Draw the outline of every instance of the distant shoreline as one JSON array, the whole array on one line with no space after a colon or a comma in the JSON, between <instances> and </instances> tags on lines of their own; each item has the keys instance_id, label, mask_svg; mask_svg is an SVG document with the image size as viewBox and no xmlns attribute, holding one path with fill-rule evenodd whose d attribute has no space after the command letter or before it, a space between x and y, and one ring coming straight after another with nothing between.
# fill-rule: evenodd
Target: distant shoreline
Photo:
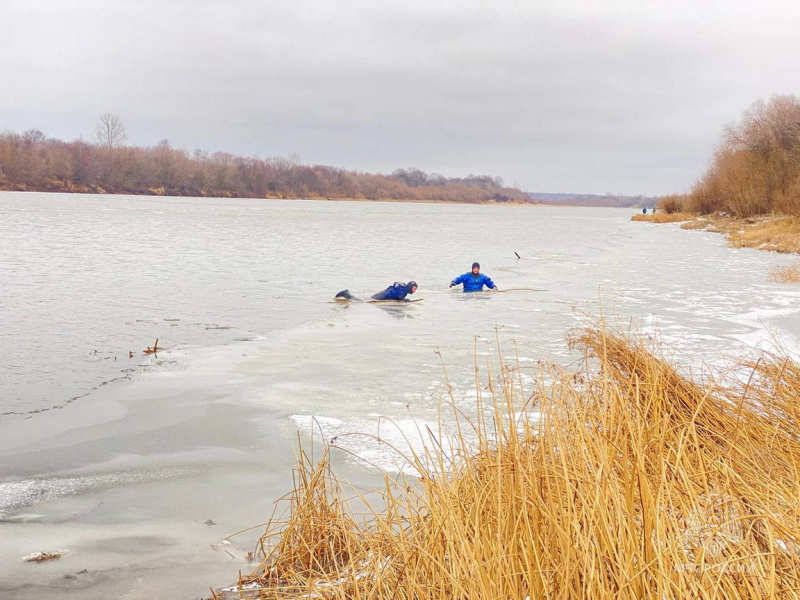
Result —
<instances>
[{"instance_id":1,"label":"distant shoreline","mask_svg":"<svg viewBox=\"0 0 800 600\"><path fill-rule=\"evenodd\" d=\"M40 130L30 130L23 133L0 132L0 190L100 194L120 194L189 197L268 198L285 199L346 198L371 200L424 201L478 203L536 203L537 199L515 187L507 187L499 176L469 174L462 177L447 177L412 167L395 169L391 174L368 173L320 164L301 164L295 160L281 157L266 158L239 156L223 152L188 151L171 147L167 141L148 147L124 146L124 134L118 139L103 139L93 145L79 139L69 142L46 137Z\"/></svg>"},{"instance_id":2,"label":"distant shoreline","mask_svg":"<svg viewBox=\"0 0 800 600\"><path fill-rule=\"evenodd\" d=\"M88 195L97 196L132 196L154 198L199 198L222 199L275 200L306 200L336 202L359 202L363 203L378 202L428 204L488 205L528 206L554 208L588 208L640 210L641 207L590 205L553 203L530 201L502 201L492 200L480 201L425 199L371 198L333 197L298 197L266 196L261 197L226 195L180 195L156 193L141 193L125 191L88 190L76 187L70 190L38 189L0 189L0 193L13 193L18 194L34 193Z\"/></svg>"},{"instance_id":3,"label":"distant shoreline","mask_svg":"<svg viewBox=\"0 0 800 600\"><path fill-rule=\"evenodd\" d=\"M25 194L30 193L103 196L133 196L151 198L197 198L220 199L271 200L305 200L339 202L381 202L404 203L478 205L546 206L559 206L542 204L534 202L488 200L484 201L425 199L372 198L328 197L291 197L273 196L253 197L229 195L180 195L156 193L141 193L126 191L121 192L78 189L66 190L40 189L0 189L0 193L6 193Z\"/></svg>"}]
</instances>

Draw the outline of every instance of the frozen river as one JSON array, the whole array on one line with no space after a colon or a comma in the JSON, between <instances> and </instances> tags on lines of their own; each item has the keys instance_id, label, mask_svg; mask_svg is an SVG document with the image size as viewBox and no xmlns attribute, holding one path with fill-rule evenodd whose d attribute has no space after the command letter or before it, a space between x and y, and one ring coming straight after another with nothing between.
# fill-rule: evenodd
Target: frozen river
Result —
<instances>
[{"instance_id":1,"label":"frozen river","mask_svg":"<svg viewBox=\"0 0 800 600\"><path fill-rule=\"evenodd\" d=\"M433 421L445 380L437 349L445 363L460 406L469 413L473 399L473 359L493 356L496 337L510 353L515 343L522 365L544 358L571 361L564 335L588 313L604 312L660 332L679 360L716 359L779 338L790 351L799 347L800 289L766 281L769 268L794 262L793 257L727 248L721 235L630 222L631 210L497 206L81 196L0 193L0 565L0 598L196 598L248 568L235 547L234 558L210 548L228 534L268 519L274 500L289 490L296 432L307 435L315 416L317 431L328 438L350 432L377 433L378 417L391 417L399 428L385 437L416 431L415 422ZM409 278L418 281L420 302L405 306L333 303L332 296L345 287L361 297ZM536 287L545 290L465 295L446 286L477 259L501 289ZM385 469L399 468L391 451L354 436L342 442L346 449ZM22 563L24 554L58 548L70 550L61 560L41 564ZM150 357L141 352L156 340L167 350ZM245 551L258 531L238 544Z\"/></svg>"}]
</instances>

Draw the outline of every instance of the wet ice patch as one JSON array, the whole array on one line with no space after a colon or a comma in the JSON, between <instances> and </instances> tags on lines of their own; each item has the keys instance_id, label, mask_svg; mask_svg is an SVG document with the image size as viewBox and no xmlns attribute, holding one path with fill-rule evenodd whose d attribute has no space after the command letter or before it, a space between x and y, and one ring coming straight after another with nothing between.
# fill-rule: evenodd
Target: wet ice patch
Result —
<instances>
[{"instance_id":1,"label":"wet ice patch","mask_svg":"<svg viewBox=\"0 0 800 600\"><path fill-rule=\"evenodd\" d=\"M87 476L33 479L0 482L0 519L4 519L18 509L29 506L57 497L79 494L88 490L99 488L142 483L167 479L184 475L189 471L186 469L161 469L156 471L112 473Z\"/></svg>"},{"instance_id":2,"label":"wet ice patch","mask_svg":"<svg viewBox=\"0 0 800 600\"><path fill-rule=\"evenodd\" d=\"M427 466L427 454L434 451L438 447L442 447L446 453L452 454L453 445L449 441L451 433L445 425L440 428L438 423L410 418L395 418L379 417L374 419L354 418L345 421L326 417L303 415L293 415L289 418L299 430L345 451L355 461L368 467L395 473L413 471L415 461L419 460Z\"/></svg>"}]
</instances>

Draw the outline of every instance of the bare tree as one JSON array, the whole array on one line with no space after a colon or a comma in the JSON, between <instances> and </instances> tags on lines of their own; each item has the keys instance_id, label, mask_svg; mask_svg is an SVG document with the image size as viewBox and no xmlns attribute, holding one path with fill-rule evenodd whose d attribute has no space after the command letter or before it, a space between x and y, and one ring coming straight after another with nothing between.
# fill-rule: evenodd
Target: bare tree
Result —
<instances>
[{"instance_id":1,"label":"bare tree","mask_svg":"<svg viewBox=\"0 0 800 600\"><path fill-rule=\"evenodd\" d=\"M102 114L96 128L95 137L96 143L100 146L108 148L116 148L121 146L125 142L127 138L124 126L120 118L116 115L112 113L107 112Z\"/></svg>"},{"instance_id":2,"label":"bare tree","mask_svg":"<svg viewBox=\"0 0 800 600\"><path fill-rule=\"evenodd\" d=\"M27 129L23 134L23 139L26 143L33 144L40 144L45 142L46 138L45 134L41 131L37 129Z\"/></svg>"},{"instance_id":3,"label":"bare tree","mask_svg":"<svg viewBox=\"0 0 800 600\"><path fill-rule=\"evenodd\" d=\"M794 155L795 160L800 157L800 98L793 95L774 95L767 104L762 100L755 102L743 115L739 123L730 124L726 129L723 148L735 151L748 150L766 155L777 149L781 149Z\"/></svg>"}]
</instances>

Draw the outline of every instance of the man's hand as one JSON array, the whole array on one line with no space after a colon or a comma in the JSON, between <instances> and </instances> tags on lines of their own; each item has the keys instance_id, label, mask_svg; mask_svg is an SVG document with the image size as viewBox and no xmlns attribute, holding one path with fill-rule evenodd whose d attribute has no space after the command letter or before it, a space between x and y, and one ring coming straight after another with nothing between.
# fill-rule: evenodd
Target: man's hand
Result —
<instances>
[{"instance_id":1,"label":"man's hand","mask_svg":"<svg viewBox=\"0 0 800 600\"><path fill-rule=\"evenodd\" d=\"M450 288L454 287L456 285L454 281L451 281L449 285Z\"/></svg>"}]
</instances>

